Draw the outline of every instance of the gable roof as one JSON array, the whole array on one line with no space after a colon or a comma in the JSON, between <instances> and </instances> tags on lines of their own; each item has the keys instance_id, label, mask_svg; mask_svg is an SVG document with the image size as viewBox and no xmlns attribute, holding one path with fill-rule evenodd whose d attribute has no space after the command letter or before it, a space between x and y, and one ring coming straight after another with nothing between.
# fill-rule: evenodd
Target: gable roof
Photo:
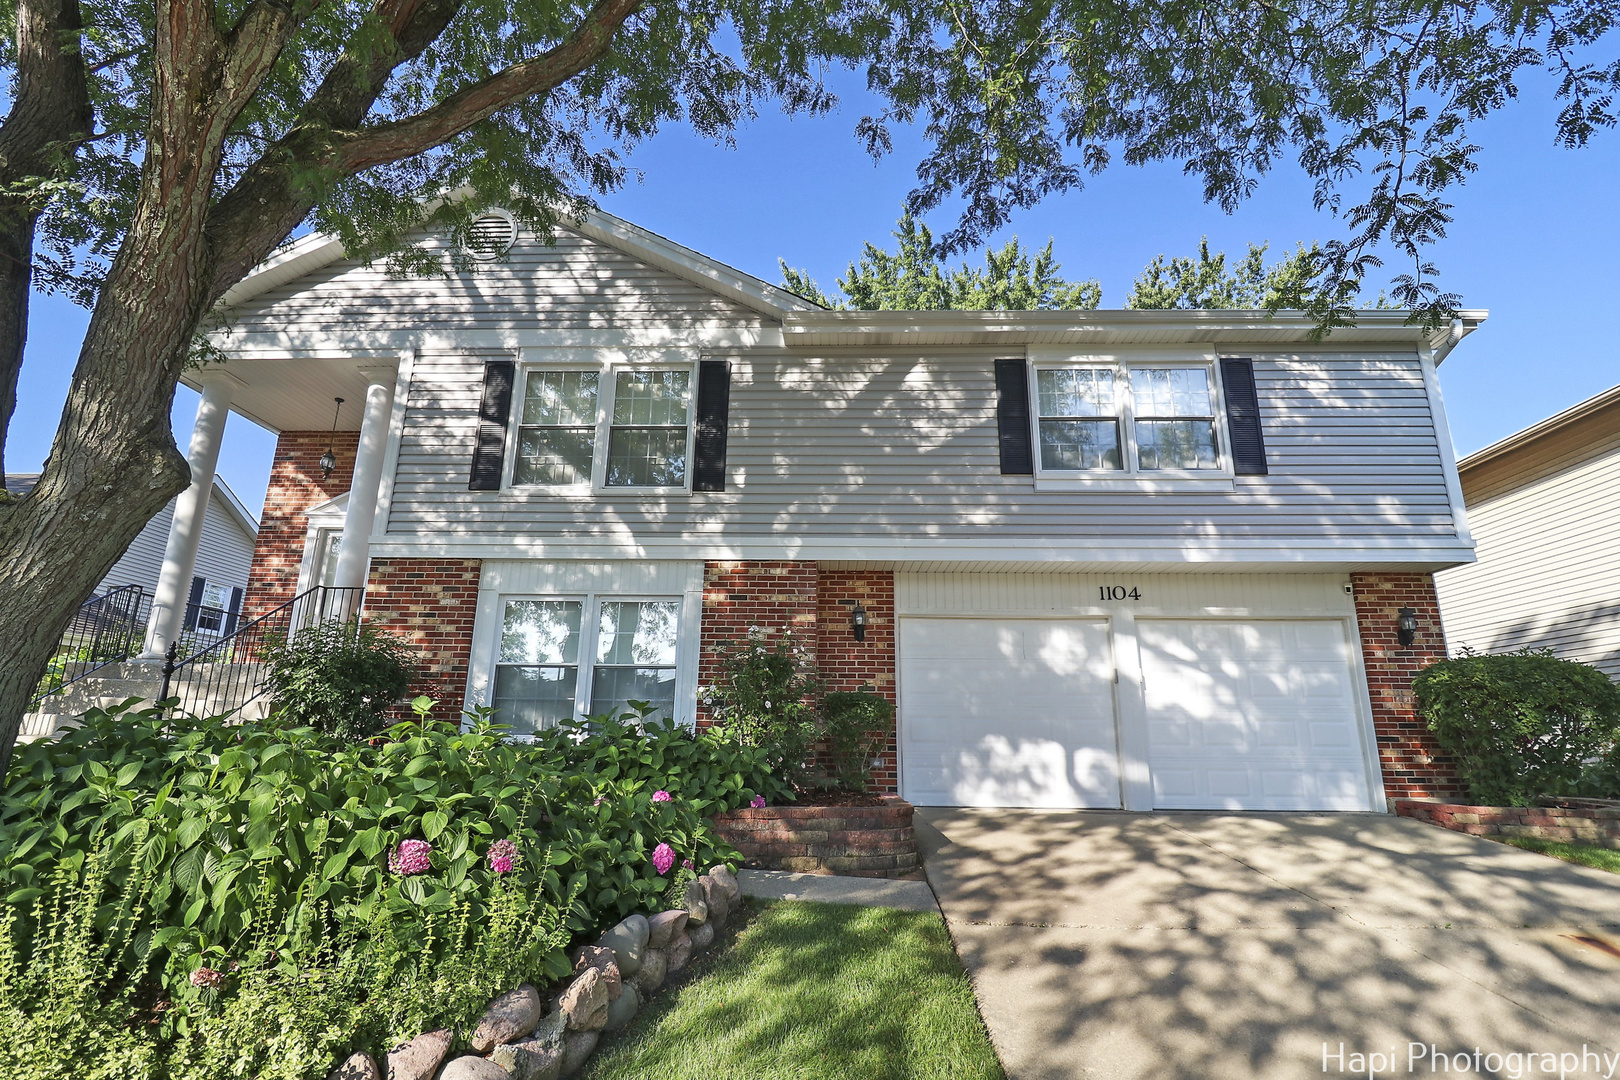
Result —
<instances>
[{"instance_id":1,"label":"gable roof","mask_svg":"<svg viewBox=\"0 0 1620 1080\"><path fill-rule=\"evenodd\" d=\"M256 538L259 528L258 520L223 479L216 475L214 479L213 494L209 501L210 508L217 505L241 527L251 539ZM35 487L41 474L37 473L9 473L4 475L4 486L7 493L19 497L26 495Z\"/></svg>"},{"instance_id":2,"label":"gable roof","mask_svg":"<svg viewBox=\"0 0 1620 1080\"><path fill-rule=\"evenodd\" d=\"M1471 504L1519 487L1620 448L1620 386L1615 386L1473 453L1457 463L1467 501Z\"/></svg>"},{"instance_id":3,"label":"gable roof","mask_svg":"<svg viewBox=\"0 0 1620 1080\"><path fill-rule=\"evenodd\" d=\"M591 209L582 222L563 220L559 225L649 265L672 274L768 317L780 319L792 312L808 312L824 310L812 302L599 209ZM237 306L271 289L339 261L346 254L340 241L326 234L310 234L286 244L225 293L215 310L222 310Z\"/></svg>"}]
</instances>

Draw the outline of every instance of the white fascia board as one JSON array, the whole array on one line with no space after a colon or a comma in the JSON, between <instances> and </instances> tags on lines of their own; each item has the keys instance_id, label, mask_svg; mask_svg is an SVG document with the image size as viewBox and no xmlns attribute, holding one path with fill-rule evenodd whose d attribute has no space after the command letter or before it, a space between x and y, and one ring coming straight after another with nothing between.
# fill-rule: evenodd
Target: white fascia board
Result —
<instances>
[{"instance_id":1,"label":"white fascia board","mask_svg":"<svg viewBox=\"0 0 1620 1080\"><path fill-rule=\"evenodd\" d=\"M334 263L343 257L344 251L341 242L326 234L312 233L285 245L256 267L222 296L215 309L221 311L240 304L286 282Z\"/></svg>"}]
</instances>

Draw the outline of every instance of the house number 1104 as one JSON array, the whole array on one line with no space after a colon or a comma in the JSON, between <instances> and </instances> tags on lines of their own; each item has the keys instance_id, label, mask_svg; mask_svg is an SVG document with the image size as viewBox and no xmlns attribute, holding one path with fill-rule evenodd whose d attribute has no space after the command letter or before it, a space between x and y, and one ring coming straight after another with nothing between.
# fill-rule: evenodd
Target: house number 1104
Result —
<instances>
[{"instance_id":1,"label":"house number 1104","mask_svg":"<svg viewBox=\"0 0 1620 1080\"><path fill-rule=\"evenodd\" d=\"M1138 600L1142 599L1138 588L1133 586L1129 587L1120 585L1099 586L1099 598L1104 601Z\"/></svg>"}]
</instances>

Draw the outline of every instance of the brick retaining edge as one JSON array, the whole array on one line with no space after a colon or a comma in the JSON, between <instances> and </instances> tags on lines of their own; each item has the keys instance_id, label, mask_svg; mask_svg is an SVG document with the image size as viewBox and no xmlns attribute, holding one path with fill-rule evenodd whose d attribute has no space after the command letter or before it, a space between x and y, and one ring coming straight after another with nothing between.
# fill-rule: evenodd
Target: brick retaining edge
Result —
<instances>
[{"instance_id":1,"label":"brick retaining edge","mask_svg":"<svg viewBox=\"0 0 1620 1080\"><path fill-rule=\"evenodd\" d=\"M1455 831L1478 836L1524 837L1578 843L1620 850L1620 809L1574 809L1554 807L1496 807L1459 804L1430 799L1394 799L1396 815L1409 817Z\"/></svg>"},{"instance_id":2,"label":"brick retaining edge","mask_svg":"<svg viewBox=\"0 0 1620 1080\"><path fill-rule=\"evenodd\" d=\"M913 877L921 869L913 829L914 806L898 797L883 796L881 806L794 806L743 808L713 818L717 834L741 853L748 868L885 878Z\"/></svg>"}]
</instances>

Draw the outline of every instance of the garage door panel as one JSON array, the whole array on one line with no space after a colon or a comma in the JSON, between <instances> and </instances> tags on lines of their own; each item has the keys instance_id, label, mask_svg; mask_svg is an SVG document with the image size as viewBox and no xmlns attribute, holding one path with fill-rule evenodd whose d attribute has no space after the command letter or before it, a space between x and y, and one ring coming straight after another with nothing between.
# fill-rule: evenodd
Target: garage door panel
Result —
<instances>
[{"instance_id":1,"label":"garage door panel","mask_svg":"<svg viewBox=\"0 0 1620 1080\"><path fill-rule=\"evenodd\" d=\"M1114 807L1119 805L1118 760L1107 627L1101 621L907 618L901 621L901 720L906 798L921 805L1065 807Z\"/></svg>"},{"instance_id":2,"label":"garage door panel","mask_svg":"<svg viewBox=\"0 0 1620 1080\"><path fill-rule=\"evenodd\" d=\"M1370 798L1348 641L1341 621L1321 620L1139 620L1155 806L1175 809L1368 810Z\"/></svg>"}]
</instances>

